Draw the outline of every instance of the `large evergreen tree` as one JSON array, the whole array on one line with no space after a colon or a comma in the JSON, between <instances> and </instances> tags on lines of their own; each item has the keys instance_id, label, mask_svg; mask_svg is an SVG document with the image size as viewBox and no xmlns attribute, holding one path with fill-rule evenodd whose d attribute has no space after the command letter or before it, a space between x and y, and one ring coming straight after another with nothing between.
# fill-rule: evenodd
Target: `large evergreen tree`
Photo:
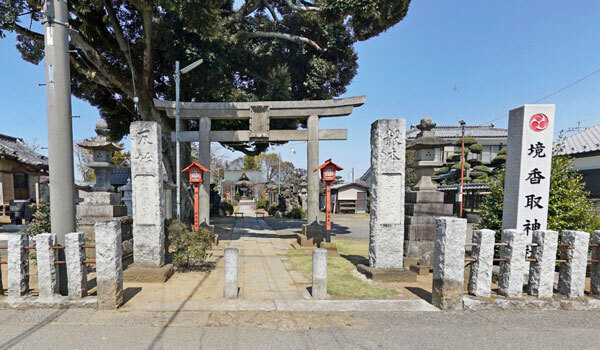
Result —
<instances>
[{"instance_id":1,"label":"large evergreen tree","mask_svg":"<svg viewBox=\"0 0 600 350\"><path fill-rule=\"evenodd\" d=\"M163 129L163 148L166 170L172 177L174 166L174 148L166 131L172 129L174 123L154 108L152 98L173 100L174 96L173 72L176 59L185 65L202 57L205 63L181 79L181 98L185 101L227 101L327 99L343 94L357 71L357 56L352 44L378 35L403 19L407 12L410 0L249 0L236 2L239 8L234 9L234 0L69 0L70 18L71 74L72 94L99 108L101 115L109 124L114 139L119 139L128 132L129 124L136 119L158 121ZM4 0L0 6L0 38L10 31L17 34L17 47L24 60L37 64L43 59L43 37L40 30L43 19L41 0ZM250 145L229 145L248 154L257 155L269 146L259 143ZM295 121L276 120L272 122L271 128L295 128L299 124ZM213 129L226 129L240 126L240 121L220 121L213 124ZM139 114L134 110L133 97L139 97Z\"/></svg>"}]
</instances>

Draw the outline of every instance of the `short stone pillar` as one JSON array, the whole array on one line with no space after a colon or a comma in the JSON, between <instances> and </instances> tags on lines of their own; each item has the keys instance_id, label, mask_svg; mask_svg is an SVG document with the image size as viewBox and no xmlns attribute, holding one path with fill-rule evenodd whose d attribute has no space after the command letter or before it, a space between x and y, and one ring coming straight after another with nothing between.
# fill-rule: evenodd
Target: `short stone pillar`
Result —
<instances>
[{"instance_id":1,"label":"short stone pillar","mask_svg":"<svg viewBox=\"0 0 600 350\"><path fill-rule=\"evenodd\" d=\"M436 223L434 237L434 243L432 304L437 307L444 310L462 310L462 298L464 290L464 265L465 245L467 225L467 220L465 219L450 217L436 218Z\"/></svg>"},{"instance_id":2,"label":"short stone pillar","mask_svg":"<svg viewBox=\"0 0 600 350\"><path fill-rule=\"evenodd\" d=\"M322 248L312 249L312 297L315 299L326 299L327 295L327 250Z\"/></svg>"},{"instance_id":3,"label":"short stone pillar","mask_svg":"<svg viewBox=\"0 0 600 350\"><path fill-rule=\"evenodd\" d=\"M468 289L469 293L475 296L480 297L489 298L491 293L492 272L494 251L495 235L495 231L486 229L474 231L472 241L475 244L472 249L472 257L476 260L472 264Z\"/></svg>"},{"instance_id":4,"label":"short stone pillar","mask_svg":"<svg viewBox=\"0 0 600 350\"><path fill-rule=\"evenodd\" d=\"M536 260L530 264L529 281L529 285L528 294L542 298L550 298L553 296L554 282L554 275L558 238L558 232L547 230L533 231L532 243L536 244L532 248L532 252L531 257Z\"/></svg>"},{"instance_id":5,"label":"short stone pillar","mask_svg":"<svg viewBox=\"0 0 600 350\"><path fill-rule=\"evenodd\" d=\"M46 233L42 233L35 236L36 248L36 260L38 276L38 281L39 299L49 299L54 298L58 291L57 274L55 262L55 253L53 248L56 244L57 239L55 234Z\"/></svg>"},{"instance_id":6,"label":"short stone pillar","mask_svg":"<svg viewBox=\"0 0 600 350\"><path fill-rule=\"evenodd\" d=\"M104 221L95 223L96 269L98 304L98 309L117 309L123 302L123 279L121 227L119 221Z\"/></svg>"},{"instance_id":7,"label":"short stone pillar","mask_svg":"<svg viewBox=\"0 0 600 350\"><path fill-rule=\"evenodd\" d=\"M507 260L500 264L498 287L499 294L509 297L522 297L524 277L529 264L525 261L527 237L526 232L513 229L507 229L502 231L501 242L507 245L500 248L500 257Z\"/></svg>"},{"instance_id":8,"label":"short stone pillar","mask_svg":"<svg viewBox=\"0 0 600 350\"><path fill-rule=\"evenodd\" d=\"M600 295L600 262L591 264L590 281L590 294L596 296ZM600 261L600 247L595 247L591 249L592 251L592 259L595 260ZM594 231L594 234L592 238L592 244L600 244L600 230L596 230L598 231Z\"/></svg>"},{"instance_id":9,"label":"short stone pillar","mask_svg":"<svg viewBox=\"0 0 600 350\"><path fill-rule=\"evenodd\" d=\"M590 235L587 232L566 230L562 234L562 242L570 245L567 247L563 247L561 257L567 261L560 265L560 269L558 287L558 292L570 298L583 298L584 294L586 275L588 252Z\"/></svg>"},{"instance_id":10,"label":"short stone pillar","mask_svg":"<svg viewBox=\"0 0 600 350\"><path fill-rule=\"evenodd\" d=\"M24 249L29 245L29 238L27 233L21 232L20 233L12 234L8 237L8 249L7 268L8 272L7 276L8 282L8 297L20 297L27 294L29 290L29 256L28 251Z\"/></svg>"},{"instance_id":11,"label":"short stone pillar","mask_svg":"<svg viewBox=\"0 0 600 350\"><path fill-rule=\"evenodd\" d=\"M82 263L85 259L85 248L83 248L85 242L84 233L78 232L74 233L69 233L65 235L65 257L67 273L68 287L68 294L69 298L81 298L87 296L87 271L86 266Z\"/></svg>"},{"instance_id":12,"label":"short stone pillar","mask_svg":"<svg viewBox=\"0 0 600 350\"><path fill-rule=\"evenodd\" d=\"M133 198L133 215L134 263L139 266L148 267L159 267L164 265L165 260L164 251L165 240L164 233L164 211L162 207L164 202L164 196L162 176L162 151L161 128L159 124L155 122L136 121L130 125L131 145L131 159Z\"/></svg>"},{"instance_id":13,"label":"short stone pillar","mask_svg":"<svg viewBox=\"0 0 600 350\"><path fill-rule=\"evenodd\" d=\"M238 297L238 293L239 289L238 284L238 272L239 252L237 248L226 248L224 251L224 280L223 284L224 290L224 298L230 299L234 299Z\"/></svg>"}]
</instances>

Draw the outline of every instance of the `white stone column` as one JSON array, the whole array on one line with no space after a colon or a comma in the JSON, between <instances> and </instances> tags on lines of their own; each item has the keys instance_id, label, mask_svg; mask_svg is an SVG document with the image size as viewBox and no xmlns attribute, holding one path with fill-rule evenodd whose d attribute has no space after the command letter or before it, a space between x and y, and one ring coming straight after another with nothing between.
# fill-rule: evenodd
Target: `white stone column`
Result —
<instances>
[{"instance_id":1,"label":"white stone column","mask_svg":"<svg viewBox=\"0 0 600 350\"><path fill-rule=\"evenodd\" d=\"M500 257L508 260L500 264L498 287L499 287L499 294L509 297L522 297L523 285L525 273L528 267L528 264L525 259L526 252L527 234L523 231L511 229L507 229L502 231L501 242L508 245L502 246L500 252Z\"/></svg>"},{"instance_id":2,"label":"white stone column","mask_svg":"<svg viewBox=\"0 0 600 350\"><path fill-rule=\"evenodd\" d=\"M312 249L312 295L314 299L326 299L327 295L327 249L322 248Z\"/></svg>"},{"instance_id":3,"label":"white stone column","mask_svg":"<svg viewBox=\"0 0 600 350\"><path fill-rule=\"evenodd\" d=\"M319 222L319 173L314 171L319 165L319 118L316 114L308 117L307 122L308 135L307 150L307 189L308 193L307 202L307 224L311 224L316 221Z\"/></svg>"},{"instance_id":4,"label":"white stone column","mask_svg":"<svg viewBox=\"0 0 600 350\"><path fill-rule=\"evenodd\" d=\"M98 307L101 309L117 309L123 302L123 278L122 255L122 235L120 221L105 221L95 223L96 268Z\"/></svg>"},{"instance_id":5,"label":"white stone column","mask_svg":"<svg viewBox=\"0 0 600 350\"><path fill-rule=\"evenodd\" d=\"M69 298L81 298L87 296L87 271L86 266L82 263L85 259L85 248L83 248L85 241L84 234L80 232L68 233L65 237L65 259L67 267L68 293Z\"/></svg>"},{"instance_id":6,"label":"white stone column","mask_svg":"<svg viewBox=\"0 0 600 350\"><path fill-rule=\"evenodd\" d=\"M600 295L600 262L591 264L590 283L590 295ZM600 261L600 247L595 247L591 249L592 251L592 259ZM598 231L594 231L594 234L592 238L592 244L600 244L600 230L596 230Z\"/></svg>"},{"instance_id":7,"label":"white stone column","mask_svg":"<svg viewBox=\"0 0 600 350\"><path fill-rule=\"evenodd\" d=\"M224 298L230 299L234 299L238 297L238 292L239 288L238 281L238 272L239 252L237 248L226 248L224 251L224 294Z\"/></svg>"},{"instance_id":8,"label":"white stone column","mask_svg":"<svg viewBox=\"0 0 600 350\"><path fill-rule=\"evenodd\" d=\"M56 245L57 240L56 235L48 233L42 233L35 236L36 248L36 261L38 277L38 281L39 299L53 299L58 292L57 275L55 261L55 255L53 247Z\"/></svg>"},{"instance_id":9,"label":"white stone column","mask_svg":"<svg viewBox=\"0 0 600 350\"><path fill-rule=\"evenodd\" d=\"M554 280L554 275L558 238L558 231L542 230L533 232L533 243L537 245L532 248L532 258L537 260L530 263L529 282L529 287L528 294L542 298L550 298L553 296Z\"/></svg>"},{"instance_id":10,"label":"white stone column","mask_svg":"<svg viewBox=\"0 0 600 350\"><path fill-rule=\"evenodd\" d=\"M475 245L472 249L472 257L476 260L472 264L469 284L468 289L469 293L475 296L480 297L489 298L491 291L492 274L495 238L495 231L486 229L474 230L472 240Z\"/></svg>"},{"instance_id":11,"label":"white stone column","mask_svg":"<svg viewBox=\"0 0 600 350\"><path fill-rule=\"evenodd\" d=\"M210 139L211 121L209 117L202 117L199 121L199 163L206 168L210 170L211 163L210 148ZM203 223L210 224L210 173L204 173L203 178L203 183L199 189L199 224Z\"/></svg>"},{"instance_id":12,"label":"white stone column","mask_svg":"<svg viewBox=\"0 0 600 350\"><path fill-rule=\"evenodd\" d=\"M434 239L434 255L432 299L432 304L437 307L444 310L462 310L462 298L464 290L464 264L465 246L467 223L466 219L450 217L442 217L436 219Z\"/></svg>"},{"instance_id":13,"label":"white stone column","mask_svg":"<svg viewBox=\"0 0 600 350\"><path fill-rule=\"evenodd\" d=\"M404 225L405 171L405 137L406 121L402 119L381 119L371 124L371 164L372 178L370 212L369 261L371 268L390 268L399 269L403 267Z\"/></svg>"},{"instance_id":14,"label":"white stone column","mask_svg":"<svg viewBox=\"0 0 600 350\"><path fill-rule=\"evenodd\" d=\"M21 232L19 233L9 235L8 240L7 276L8 282L8 293L9 297L20 297L28 293L29 289L29 255L25 247L29 245L29 236L25 233Z\"/></svg>"},{"instance_id":15,"label":"white stone column","mask_svg":"<svg viewBox=\"0 0 600 350\"><path fill-rule=\"evenodd\" d=\"M587 262L589 241L590 237L589 233L581 231L564 230L562 234L562 242L570 245L567 247L563 247L561 257L567 260L565 263L561 263L560 268L558 287L558 292L570 298L580 298L584 297L584 293L586 277Z\"/></svg>"},{"instance_id":16,"label":"white stone column","mask_svg":"<svg viewBox=\"0 0 600 350\"><path fill-rule=\"evenodd\" d=\"M531 242L532 232L539 230L546 230L547 226L548 206L553 139L553 131L555 115L555 105L525 105L509 111L508 141L503 213L502 222L502 229L514 229L524 231L527 236L528 242Z\"/></svg>"},{"instance_id":17,"label":"white stone column","mask_svg":"<svg viewBox=\"0 0 600 350\"><path fill-rule=\"evenodd\" d=\"M131 139L132 202L133 212L134 262L138 266L153 267L159 267L164 265L164 246L165 242L164 231L164 195L162 175L162 153L161 126L155 122L138 121L131 123L130 131Z\"/></svg>"}]
</instances>

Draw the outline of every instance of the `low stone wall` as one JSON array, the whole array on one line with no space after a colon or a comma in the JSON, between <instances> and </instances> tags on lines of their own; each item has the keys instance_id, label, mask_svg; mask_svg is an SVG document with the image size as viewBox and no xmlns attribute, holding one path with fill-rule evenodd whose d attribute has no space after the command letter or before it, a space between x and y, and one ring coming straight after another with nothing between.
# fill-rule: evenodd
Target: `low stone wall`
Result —
<instances>
[{"instance_id":1,"label":"low stone wall","mask_svg":"<svg viewBox=\"0 0 600 350\"><path fill-rule=\"evenodd\" d=\"M563 304L571 302L590 304L585 299L586 270L590 264L590 296L600 296L600 231L596 231L590 244L590 234L586 232L566 230L562 232L562 241L558 243L558 232L547 230L534 232L532 242L527 244L527 235L524 231L514 230L503 230L500 243L495 243L493 230L474 230L472 243L466 243L473 248L471 258L465 258L466 224L466 220L455 218L438 218L436 222L434 257L433 304L442 309L460 309L491 308L495 305L500 308L505 308L509 305L534 305L538 308L547 303L549 308L569 308ZM492 268L495 261L500 264L498 280L498 294L503 297L490 299L492 283ZM474 297L464 298L464 266L470 262L470 275L468 283L468 293ZM558 287L558 295L554 295L554 272L556 263L560 263ZM494 259L494 248L499 248L500 258ZM560 249L560 258L556 259L558 249ZM515 300L525 301L518 304ZM524 281L528 273L528 281Z\"/></svg>"},{"instance_id":2,"label":"low stone wall","mask_svg":"<svg viewBox=\"0 0 600 350\"><path fill-rule=\"evenodd\" d=\"M133 244L132 221L131 217L126 216L122 217L119 217L112 219L120 222L122 237L122 242L123 258L127 257L133 254ZM106 221L108 219L94 218L85 218L79 220L77 227L78 231L84 233L86 245L92 244L96 241L94 225L98 222ZM86 251L86 257L89 259L96 259L95 250L87 248Z\"/></svg>"},{"instance_id":3,"label":"low stone wall","mask_svg":"<svg viewBox=\"0 0 600 350\"><path fill-rule=\"evenodd\" d=\"M117 221L106 221L95 223L95 233L97 238L95 242L96 261L86 255L86 242L83 232L70 233L65 236L65 246L56 246L56 234L43 233L31 238L25 233L15 234L8 237L7 262L8 296L5 300L9 307L67 307L72 306L87 307L96 305L102 309L115 309L122 303L123 283L121 222ZM30 267L29 250L35 249L38 280L38 297L31 296L29 287ZM86 264L96 263L97 298L87 297L87 273ZM68 288L68 296L63 296L58 293L58 265L66 265ZM57 260L58 256L64 256L64 260ZM57 254L62 250L65 254Z\"/></svg>"}]
</instances>

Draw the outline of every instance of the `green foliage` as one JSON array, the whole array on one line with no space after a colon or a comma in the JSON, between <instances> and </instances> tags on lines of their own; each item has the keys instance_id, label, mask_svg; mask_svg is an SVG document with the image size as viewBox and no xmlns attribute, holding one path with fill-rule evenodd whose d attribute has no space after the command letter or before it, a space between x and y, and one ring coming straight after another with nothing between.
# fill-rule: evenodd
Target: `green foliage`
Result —
<instances>
[{"instance_id":1,"label":"green foliage","mask_svg":"<svg viewBox=\"0 0 600 350\"><path fill-rule=\"evenodd\" d=\"M491 165L495 167L497 167L501 166L506 163L507 156L504 154L499 154L491 161Z\"/></svg>"},{"instance_id":2,"label":"green foliage","mask_svg":"<svg viewBox=\"0 0 600 350\"><path fill-rule=\"evenodd\" d=\"M406 171L405 184L406 187L411 187L415 185L417 181L417 176L414 168L409 166L411 164L416 161L415 160L415 151L413 150L406 150L405 157L405 167Z\"/></svg>"},{"instance_id":3,"label":"green foliage","mask_svg":"<svg viewBox=\"0 0 600 350\"><path fill-rule=\"evenodd\" d=\"M259 170L260 168L260 164L258 161L258 156L253 156L246 155L243 159L244 164L243 169L244 170Z\"/></svg>"},{"instance_id":4,"label":"green foliage","mask_svg":"<svg viewBox=\"0 0 600 350\"><path fill-rule=\"evenodd\" d=\"M272 205L268 207L268 213L270 216L274 216L278 209L278 205L274 204L272 204Z\"/></svg>"},{"instance_id":5,"label":"green foliage","mask_svg":"<svg viewBox=\"0 0 600 350\"><path fill-rule=\"evenodd\" d=\"M227 216L231 215L233 213L234 209L233 205L231 203L224 201L220 203L221 209L225 214Z\"/></svg>"},{"instance_id":6,"label":"green foliage","mask_svg":"<svg viewBox=\"0 0 600 350\"><path fill-rule=\"evenodd\" d=\"M112 162L116 165L117 168L125 168L130 166L130 154L131 153L120 150L112 153L111 158ZM123 148L125 147L124 143L119 143L119 146Z\"/></svg>"},{"instance_id":7,"label":"green foliage","mask_svg":"<svg viewBox=\"0 0 600 350\"><path fill-rule=\"evenodd\" d=\"M269 200L266 198L259 198L261 199L257 200L256 207L258 209L268 209L269 205Z\"/></svg>"},{"instance_id":8,"label":"green foliage","mask_svg":"<svg viewBox=\"0 0 600 350\"><path fill-rule=\"evenodd\" d=\"M548 207L548 229L560 232L564 230L579 230L590 232L600 229L600 216L596 212L594 203L588 198L589 193L585 191L585 185L581 174L574 170L572 164L572 159L565 156L553 156L552 163L549 202ZM484 199L480 208L481 214L480 221L476 224L476 228L486 228L494 230L499 234L502 226L503 195L505 170L503 166L496 176L489 180L490 192Z\"/></svg>"},{"instance_id":9,"label":"green foliage","mask_svg":"<svg viewBox=\"0 0 600 350\"><path fill-rule=\"evenodd\" d=\"M506 155L507 153L507 148L504 148L500 150L497 154L498 155Z\"/></svg>"},{"instance_id":10,"label":"green foliage","mask_svg":"<svg viewBox=\"0 0 600 350\"><path fill-rule=\"evenodd\" d=\"M40 203L31 205L33 209L35 209L31 222L28 225L25 231L28 235L33 236L42 233L47 233L51 232L50 206L49 202L40 201Z\"/></svg>"},{"instance_id":11,"label":"green foliage","mask_svg":"<svg viewBox=\"0 0 600 350\"><path fill-rule=\"evenodd\" d=\"M469 146L469 150L473 153L475 154L479 154L483 151L483 147L482 145L478 143L474 143Z\"/></svg>"},{"instance_id":12,"label":"green foliage","mask_svg":"<svg viewBox=\"0 0 600 350\"><path fill-rule=\"evenodd\" d=\"M297 206L292 209L292 210L285 214L285 217L290 218L297 219L301 219L305 218L306 215L304 211L301 207Z\"/></svg>"},{"instance_id":13,"label":"green foliage","mask_svg":"<svg viewBox=\"0 0 600 350\"><path fill-rule=\"evenodd\" d=\"M473 158L474 159L468 159L467 161L470 165L474 167L476 166L480 166L484 163L481 160Z\"/></svg>"},{"instance_id":14,"label":"green foliage","mask_svg":"<svg viewBox=\"0 0 600 350\"><path fill-rule=\"evenodd\" d=\"M450 170L449 166L444 166L438 169L439 170L434 171L434 175L438 175L445 174Z\"/></svg>"},{"instance_id":15,"label":"green foliage","mask_svg":"<svg viewBox=\"0 0 600 350\"><path fill-rule=\"evenodd\" d=\"M470 148L471 145L478 144L478 142L475 138L471 137L465 137L464 144L465 144L465 148ZM463 138L459 139L455 142L455 146L460 147L462 147L462 139Z\"/></svg>"},{"instance_id":16,"label":"green foliage","mask_svg":"<svg viewBox=\"0 0 600 350\"><path fill-rule=\"evenodd\" d=\"M461 164L460 162L455 164L451 167L452 169L461 170ZM471 168L471 165L467 162L465 162L464 165L464 169L467 170Z\"/></svg>"},{"instance_id":17,"label":"green foliage","mask_svg":"<svg viewBox=\"0 0 600 350\"><path fill-rule=\"evenodd\" d=\"M212 246L213 236L211 231L202 227L197 231L191 230L189 226L174 220L167 226L167 232L169 239L169 248L173 253L173 264L180 269L191 269L200 267L204 263L206 256L206 251Z\"/></svg>"},{"instance_id":18,"label":"green foliage","mask_svg":"<svg viewBox=\"0 0 600 350\"><path fill-rule=\"evenodd\" d=\"M492 173L492 171L489 167L482 165L478 165L473 168L474 171L477 171L482 172L488 174Z\"/></svg>"}]
</instances>

